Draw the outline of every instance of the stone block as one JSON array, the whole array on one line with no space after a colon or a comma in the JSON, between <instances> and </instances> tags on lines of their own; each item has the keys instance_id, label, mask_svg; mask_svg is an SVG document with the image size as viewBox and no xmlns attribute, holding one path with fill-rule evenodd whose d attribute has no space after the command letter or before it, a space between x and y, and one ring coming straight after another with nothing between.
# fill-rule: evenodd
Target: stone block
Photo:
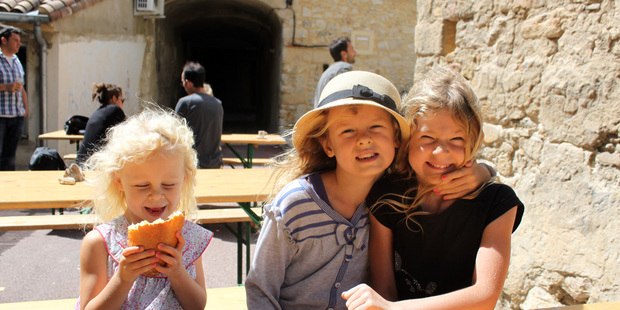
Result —
<instances>
[{"instance_id":1,"label":"stone block","mask_svg":"<svg viewBox=\"0 0 620 310\"><path fill-rule=\"evenodd\" d=\"M420 56L424 56L437 55L441 54L442 50L442 44L443 22L437 22L430 24L417 24L415 34L415 39L416 53Z\"/></svg>"},{"instance_id":2,"label":"stone block","mask_svg":"<svg viewBox=\"0 0 620 310\"><path fill-rule=\"evenodd\" d=\"M620 167L620 153L616 153L614 154L607 152L601 152L603 153L599 153L596 157L597 162L598 162L604 165L609 165L613 166Z\"/></svg>"},{"instance_id":3,"label":"stone block","mask_svg":"<svg viewBox=\"0 0 620 310\"><path fill-rule=\"evenodd\" d=\"M521 305L521 309L530 309L545 308L558 307L563 305L559 301L555 300L555 297L546 291L542 288L538 287L533 287L528 293L524 301Z\"/></svg>"},{"instance_id":4,"label":"stone block","mask_svg":"<svg viewBox=\"0 0 620 310\"><path fill-rule=\"evenodd\" d=\"M487 144L491 144L499 140L501 135L502 127L501 125L496 125L485 123L483 125L484 139L484 143Z\"/></svg>"}]
</instances>

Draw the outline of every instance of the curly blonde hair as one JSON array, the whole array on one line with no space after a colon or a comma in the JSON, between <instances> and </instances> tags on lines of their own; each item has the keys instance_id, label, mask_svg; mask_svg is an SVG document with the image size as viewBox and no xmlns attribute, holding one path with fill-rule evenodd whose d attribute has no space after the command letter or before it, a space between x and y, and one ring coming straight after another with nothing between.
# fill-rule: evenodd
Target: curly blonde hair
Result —
<instances>
[{"instance_id":1,"label":"curly blonde hair","mask_svg":"<svg viewBox=\"0 0 620 310\"><path fill-rule=\"evenodd\" d=\"M152 156L163 152L170 153L177 152L183 156L186 179L181 190L181 199L177 210L182 211L189 220L196 219L197 204L194 195L197 168L197 156L194 147L193 133L184 120L176 116L171 112L155 107L149 107L140 113L111 128L107 134L104 146L90 157L86 164L86 168L89 172L87 181L95 188L94 201L94 209L97 222L107 222L124 214L127 208L124 192L120 191L116 183L117 173L123 169L127 163L140 163Z\"/></svg>"}]
</instances>

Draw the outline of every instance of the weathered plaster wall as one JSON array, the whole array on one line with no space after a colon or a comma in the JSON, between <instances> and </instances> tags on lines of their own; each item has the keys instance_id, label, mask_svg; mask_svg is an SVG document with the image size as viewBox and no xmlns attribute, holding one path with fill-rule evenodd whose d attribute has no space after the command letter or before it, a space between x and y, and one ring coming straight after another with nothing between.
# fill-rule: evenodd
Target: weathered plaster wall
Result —
<instances>
[{"instance_id":1,"label":"weathered plaster wall","mask_svg":"<svg viewBox=\"0 0 620 310\"><path fill-rule=\"evenodd\" d=\"M50 44L48 59L48 127L46 131L62 129L64 123L69 116L76 114L90 116L99 106L98 102L92 102L93 84L102 82L117 84L123 89L126 100L124 110L128 116L139 111L141 99L152 100L156 88L153 84L155 71L154 65L153 30L155 21L133 16L133 1L107 0L81 11L77 14L60 19L52 24L53 32L45 34ZM60 154L75 153L75 146L64 142L49 141L47 145L57 148Z\"/></svg>"},{"instance_id":2,"label":"weathered plaster wall","mask_svg":"<svg viewBox=\"0 0 620 310\"><path fill-rule=\"evenodd\" d=\"M620 6L618 1L454 1L438 2L419 0L416 34L416 52L418 56L415 79L419 79L433 65L460 64L463 75L470 80L480 99L487 124L485 128L486 139L481 158L492 162L501 175L502 181L514 187L526 205L526 213L520 227L513 236L513 254L508 278L498 309L529 309L576 303L612 301L620 301L620 186L620 98Z\"/></svg>"}]
</instances>

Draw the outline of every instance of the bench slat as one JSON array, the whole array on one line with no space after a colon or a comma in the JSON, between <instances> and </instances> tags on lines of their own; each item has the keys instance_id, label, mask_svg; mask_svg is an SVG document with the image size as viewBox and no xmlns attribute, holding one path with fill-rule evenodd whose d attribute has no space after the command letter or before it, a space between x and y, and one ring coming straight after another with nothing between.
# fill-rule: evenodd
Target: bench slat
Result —
<instances>
[{"instance_id":1,"label":"bench slat","mask_svg":"<svg viewBox=\"0 0 620 310\"><path fill-rule=\"evenodd\" d=\"M253 158L252 161L253 165L265 165L271 162L271 159L269 158ZM223 163L226 164L242 164L240 159L238 158L223 158Z\"/></svg>"},{"instance_id":2,"label":"bench slat","mask_svg":"<svg viewBox=\"0 0 620 310\"><path fill-rule=\"evenodd\" d=\"M67 154L63 156L63 159L66 160L76 160L77 158L77 154L75 153L71 153L73 154Z\"/></svg>"},{"instance_id":3,"label":"bench slat","mask_svg":"<svg viewBox=\"0 0 620 310\"><path fill-rule=\"evenodd\" d=\"M75 229L92 228L94 219L93 214L67 214L63 215L42 215L20 216L6 216L0 217L0 231L32 230L47 229ZM251 222L250 217L240 208L226 208L224 209L216 209L198 210L197 215L197 223L202 224L227 223L246 222ZM251 208L257 214L261 214L261 208Z\"/></svg>"},{"instance_id":4,"label":"bench slat","mask_svg":"<svg viewBox=\"0 0 620 310\"><path fill-rule=\"evenodd\" d=\"M247 309L245 289L242 285L237 287L217 288L213 288L207 289L207 304L205 309L218 309L243 310ZM38 310L43 309L50 310L73 309L76 304L77 300L76 298L71 298L69 299L50 300L9 303L0 304L0 310L12 310L16 309L25 310Z\"/></svg>"}]
</instances>

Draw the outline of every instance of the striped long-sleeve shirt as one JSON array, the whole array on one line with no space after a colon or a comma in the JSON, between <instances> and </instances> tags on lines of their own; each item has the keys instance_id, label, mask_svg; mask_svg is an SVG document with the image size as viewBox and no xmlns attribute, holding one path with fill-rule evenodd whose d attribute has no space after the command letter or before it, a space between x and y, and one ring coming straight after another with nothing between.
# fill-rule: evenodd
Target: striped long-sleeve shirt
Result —
<instances>
[{"instance_id":1,"label":"striped long-sleeve shirt","mask_svg":"<svg viewBox=\"0 0 620 310\"><path fill-rule=\"evenodd\" d=\"M263 227L259 237L251 269L245 284L249 309L347 309L341 293L367 280L368 274L368 211L364 202L359 206L351 220L345 219L319 197L305 177L290 183L277 195L273 202L265 207Z\"/></svg>"}]
</instances>

